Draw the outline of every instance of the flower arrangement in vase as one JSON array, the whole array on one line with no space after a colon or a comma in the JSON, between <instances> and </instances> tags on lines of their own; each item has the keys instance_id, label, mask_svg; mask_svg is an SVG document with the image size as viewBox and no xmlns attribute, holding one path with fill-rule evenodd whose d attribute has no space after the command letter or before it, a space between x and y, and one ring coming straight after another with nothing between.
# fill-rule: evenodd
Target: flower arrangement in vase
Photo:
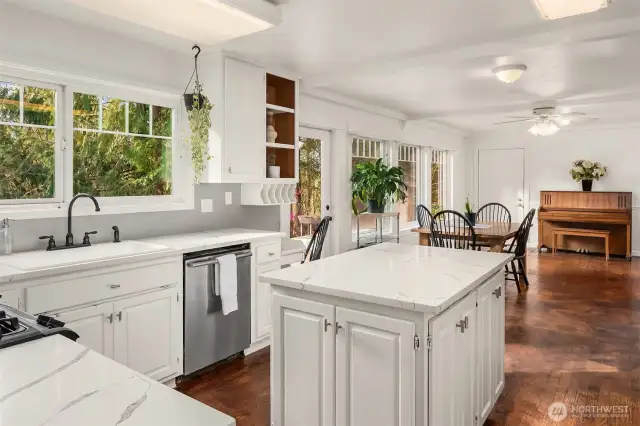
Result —
<instances>
[{"instance_id":1,"label":"flower arrangement in vase","mask_svg":"<svg viewBox=\"0 0 640 426\"><path fill-rule=\"evenodd\" d=\"M598 180L606 175L607 171L607 167L598 162L594 162L587 160L577 160L573 162L573 166L569 172L574 180L577 182L581 182L583 191L591 191L592 189L593 180Z\"/></svg>"}]
</instances>

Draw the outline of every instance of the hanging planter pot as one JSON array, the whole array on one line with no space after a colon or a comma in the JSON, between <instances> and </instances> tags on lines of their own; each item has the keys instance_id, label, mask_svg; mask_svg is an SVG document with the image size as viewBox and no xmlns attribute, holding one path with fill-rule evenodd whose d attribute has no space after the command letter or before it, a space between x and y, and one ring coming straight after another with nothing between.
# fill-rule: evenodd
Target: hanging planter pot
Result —
<instances>
[{"instance_id":1,"label":"hanging planter pot","mask_svg":"<svg viewBox=\"0 0 640 426\"><path fill-rule=\"evenodd\" d=\"M194 104L196 109L199 109L203 105L205 105L208 101L207 97L203 95L195 93L184 93L183 96L185 107L188 112L194 109Z\"/></svg>"}]
</instances>

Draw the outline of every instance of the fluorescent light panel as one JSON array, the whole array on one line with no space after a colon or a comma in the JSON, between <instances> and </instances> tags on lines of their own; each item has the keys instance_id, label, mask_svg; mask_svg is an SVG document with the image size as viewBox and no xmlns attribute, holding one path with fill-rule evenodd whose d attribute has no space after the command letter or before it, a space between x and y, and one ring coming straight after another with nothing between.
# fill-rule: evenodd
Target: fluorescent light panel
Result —
<instances>
[{"instance_id":1,"label":"fluorescent light panel","mask_svg":"<svg viewBox=\"0 0 640 426\"><path fill-rule=\"evenodd\" d=\"M532 0L539 10L544 20L553 20L589 13L595 12L608 6L611 0Z\"/></svg>"}]
</instances>

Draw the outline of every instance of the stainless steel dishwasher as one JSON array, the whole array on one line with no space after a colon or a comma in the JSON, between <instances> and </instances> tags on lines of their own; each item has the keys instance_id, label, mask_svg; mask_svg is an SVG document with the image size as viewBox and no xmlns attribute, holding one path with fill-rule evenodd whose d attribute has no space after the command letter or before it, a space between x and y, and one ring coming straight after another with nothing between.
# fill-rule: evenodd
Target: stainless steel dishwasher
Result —
<instances>
[{"instance_id":1,"label":"stainless steel dishwasher","mask_svg":"<svg viewBox=\"0 0 640 426\"><path fill-rule=\"evenodd\" d=\"M251 251L249 245L245 244L184 255L184 374L188 375L247 349L251 343ZM219 293L219 268L217 257L228 254L235 254L237 261L237 284L238 310L227 315L222 314L222 303Z\"/></svg>"}]
</instances>

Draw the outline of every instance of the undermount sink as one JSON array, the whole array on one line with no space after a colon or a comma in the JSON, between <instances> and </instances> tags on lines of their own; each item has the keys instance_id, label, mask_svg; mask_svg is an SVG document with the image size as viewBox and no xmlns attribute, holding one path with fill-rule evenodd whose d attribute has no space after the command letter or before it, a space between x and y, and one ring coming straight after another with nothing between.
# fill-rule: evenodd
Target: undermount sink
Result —
<instances>
[{"instance_id":1,"label":"undermount sink","mask_svg":"<svg viewBox=\"0 0 640 426\"><path fill-rule=\"evenodd\" d=\"M163 251L170 250L165 246L135 241L125 241L120 243L103 243L81 248L56 251L43 251L19 253L2 258L0 258L0 263L25 271L37 270L62 266L66 266L77 263L85 263L100 260L105 260Z\"/></svg>"}]
</instances>

